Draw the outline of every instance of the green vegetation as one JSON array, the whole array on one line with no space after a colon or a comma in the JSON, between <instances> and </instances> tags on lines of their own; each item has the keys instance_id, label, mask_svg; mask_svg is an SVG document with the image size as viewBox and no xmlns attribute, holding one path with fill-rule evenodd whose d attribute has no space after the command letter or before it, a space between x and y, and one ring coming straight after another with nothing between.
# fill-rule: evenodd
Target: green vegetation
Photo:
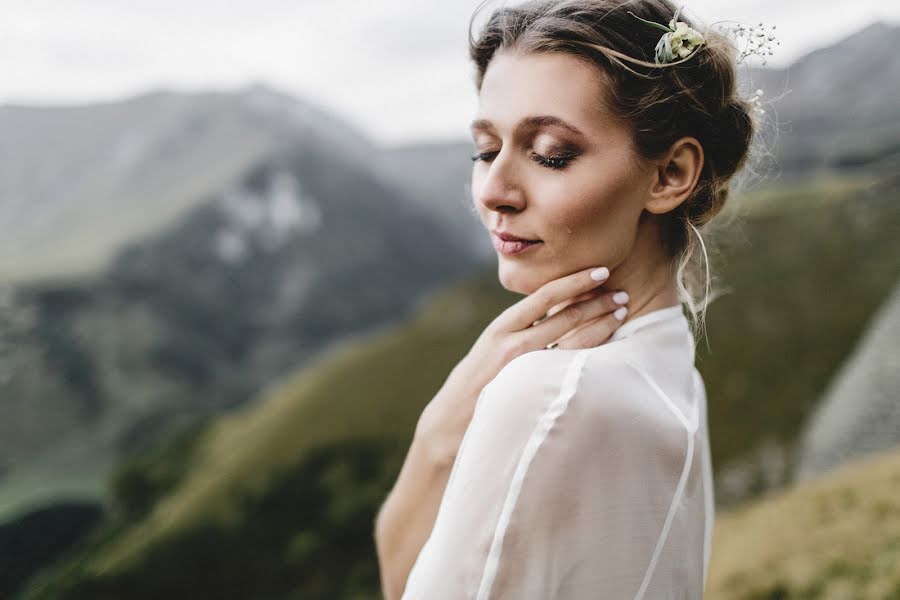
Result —
<instances>
[{"instance_id":1,"label":"green vegetation","mask_svg":"<svg viewBox=\"0 0 900 600\"><path fill-rule=\"evenodd\" d=\"M155 461L134 464L120 474L119 501L129 508L95 535L54 574L47 574L31 588L30 598L258 597L378 598L377 565L370 538L374 517L401 466L419 413L488 322L519 297L500 288L493 268L482 275L433 298L416 318L404 326L339 346L300 372L272 385L256 402L216 420L177 452L159 460L178 461L183 470L166 476L151 475ZM734 236L716 257L718 280L734 291L711 304L707 320L708 340L698 340L698 367L707 383L714 466L739 457L769 434L789 443L900 271L900 181L876 186L846 186L841 196L815 205L815 191L794 204L799 190L769 188L755 215L752 196L745 197L746 219L733 225ZM773 568L771 577L745 579L726 557L740 557L746 529L724 525L715 535L719 589L742 590L725 598L807 598L816 585L834 585L850 576L869 577L859 566L865 554L846 556L845 547L832 537L837 556L810 555L809 577L799 585L791 573ZM780 517L785 523L811 507L838 522L831 532L852 537L872 533L839 524L865 503L869 516L900 512L900 494L883 494L871 507L862 481L839 499L805 496ZM752 552L761 561L789 546L780 538L760 536ZM133 493L121 493L121 481L149 482L151 502L143 506ZM867 550L899 547L885 538Z\"/></svg>"},{"instance_id":2,"label":"green vegetation","mask_svg":"<svg viewBox=\"0 0 900 600\"><path fill-rule=\"evenodd\" d=\"M266 598L304 599L315 598L378 598L379 579L371 528L385 489L392 483L403 459L393 444L380 440L360 439L320 446L273 475L264 491L243 493L236 500L240 518L228 524L203 517L175 533L163 543L148 548L139 567L115 572L107 577L84 578L77 568L64 571L52 586L35 595L41 598L83 598L87 600L156 600L160 598L206 598L229 599Z\"/></svg>"},{"instance_id":3,"label":"green vegetation","mask_svg":"<svg viewBox=\"0 0 900 600\"><path fill-rule=\"evenodd\" d=\"M868 456L844 465L826 476L781 493L773 494L748 505L717 515L713 541L707 595L714 600L811 600L826 598L852 598L856 600L888 600L900 597L900 466L900 449Z\"/></svg>"},{"instance_id":4,"label":"green vegetation","mask_svg":"<svg viewBox=\"0 0 900 600\"><path fill-rule=\"evenodd\" d=\"M134 521L145 516L158 500L173 490L179 484L190 467L196 445L202 437L202 432L210 425L208 420L198 419L167 436L152 449L134 455L122 460L116 467L111 478L110 493L112 497L112 509L117 517L125 521Z\"/></svg>"},{"instance_id":5,"label":"green vegetation","mask_svg":"<svg viewBox=\"0 0 900 600\"><path fill-rule=\"evenodd\" d=\"M758 193L762 201L755 207L753 196L743 199L747 219L735 222L718 258L720 281L730 292L711 303L707 317L708 340L698 340L697 363L708 389L712 452L718 465L740 457L766 434L789 445L834 373L853 346L869 318L895 284L900 268L900 179L887 179L861 187L854 182L832 187L843 192L841 202L833 198L836 192L822 193L818 184L812 182L805 194L793 186L781 192L773 185ZM815 196L825 198L819 206L814 203Z\"/></svg>"}]
</instances>

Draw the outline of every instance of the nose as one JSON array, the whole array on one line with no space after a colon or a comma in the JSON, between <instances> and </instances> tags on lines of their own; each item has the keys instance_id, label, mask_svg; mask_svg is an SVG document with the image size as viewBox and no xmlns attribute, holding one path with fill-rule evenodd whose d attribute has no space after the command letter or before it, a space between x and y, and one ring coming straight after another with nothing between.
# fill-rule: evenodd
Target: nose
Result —
<instances>
[{"instance_id":1,"label":"nose","mask_svg":"<svg viewBox=\"0 0 900 600\"><path fill-rule=\"evenodd\" d=\"M477 163L473 171L473 186L476 202L488 210L500 212L514 212L523 210L525 204L523 191L511 156L502 150L488 163Z\"/></svg>"}]
</instances>

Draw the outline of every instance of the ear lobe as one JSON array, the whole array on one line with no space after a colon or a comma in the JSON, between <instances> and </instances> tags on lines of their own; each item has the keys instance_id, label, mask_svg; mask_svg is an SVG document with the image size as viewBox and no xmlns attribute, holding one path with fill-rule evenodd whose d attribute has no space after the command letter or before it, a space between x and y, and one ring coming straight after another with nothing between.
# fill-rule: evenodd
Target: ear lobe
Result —
<instances>
[{"instance_id":1,"label":"ear lobe","mask_svg":"<svg viewBox=\"0 0 900 600\"><path fill-rule=\"evenodd\" d=\"M657 166L652 188L644 207L651 213L660 214L670 212L690 197L694 190L701 173L704 161L704 156L702 146L696 138L688 136L675 141L661 164Z\"/></svg>"}]
</instances>

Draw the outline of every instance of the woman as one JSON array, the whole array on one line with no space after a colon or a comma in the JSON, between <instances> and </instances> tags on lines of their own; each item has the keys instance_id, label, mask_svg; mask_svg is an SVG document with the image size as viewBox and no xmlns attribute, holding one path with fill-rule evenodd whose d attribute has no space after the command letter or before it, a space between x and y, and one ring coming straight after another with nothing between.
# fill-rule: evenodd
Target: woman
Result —
<instances>
[{"instance_id":1,"label":"woman","mask_svg":"<svg viewBox=\"0 0 900 600\"><path fill-rule=\"evenodd\" d=\"M674 25L679 11L667 0L532 1L494 12L478 39L469 38L480 104L471 130L476 148L472 177L473 205L497 247L499 278L505 288L527 295L492 321L423 412L401 475L379 514L375 533L385 597L390 600L479 599L701 599L710 552L714 508L704 383L694 365L695 334L681 304L700 323L709 296L708 271L702 300L695 297L694 257L706 257L700 230L724 207L730 178L743 166L754 129L750 104L735 95L735 48L728 38L709 32L702 40L695 30L665 41L649 22ZM510 235L527 241L501 241Z\"/></svg>"}]
</instances>

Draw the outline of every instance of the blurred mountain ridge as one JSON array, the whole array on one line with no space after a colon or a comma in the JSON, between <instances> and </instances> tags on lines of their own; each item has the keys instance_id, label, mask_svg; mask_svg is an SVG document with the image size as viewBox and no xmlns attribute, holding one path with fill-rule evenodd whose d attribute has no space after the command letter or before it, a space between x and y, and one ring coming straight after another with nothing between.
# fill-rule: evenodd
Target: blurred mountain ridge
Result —
<instances>
[{"instance_id":1,"label":"blurred mountain ridge","mask_svg":"<svg viewBox=\"0 0 900 600\"><path fill-rule=\"evenodd\" d=\"M367 139L321 109L260 85L252 85L233 93L217 92L189 93L153 91L123 101L81 106L47 107L0 106L0 280L17 281L62 277L70 278L97 273L123 245L172 225L183 215L233 183L256 165L300 140L326 154L340 155L365 166L374 150Z\"/></svg>"},{"instance_id":2,"label":"blurred mountain ridge","mask_svg":"<svg viewBox=\"0 0 900 600\"><path fill-rule=\"evenodd\" d=\"M895 161L900 154L900 107L892 90L900 89L900 56L891 50L900 32L900 23L875 22L828 46L814 50L783 68L750 67L738 69L740 89L746 93L759 88L764 89L763 102L767 112L765 137L774 140L775 159L782 175L787 178L808 177L828 170L867 166L884 161Z\"/></svg>"},{"instance_id":3,"label":"blurred mountain ridge","mask_svg":"<svg viewBox=\"0 0 900 600\"><path fill-rule=\"evenodd\" d=\"M62 279L54 277L0 286L0 411L0 519L33 504L63 495L96 499L117 456L137 450L168 427L249 401L264 385L332 344L401 319L437 286L446 284L483 261L484 250L458 237L373 160L374 150L351 131L343 133L286 97L256 86L235 98L219 94L182 97L166 93L147 94L131 104L191 115L210 102L221 110L224 129L237 131L259 118L258 138L266 126L273 133L268 147L212 193L179 206L179 217L163 228L154 227L134 239L116 238L117 251L98 274ZM300 130L271 120L273 115L298 115ZM205 147L224 143L215 136L199 143ZM127 216L138 225L142 214Z\"/></svg>"}]
</instances>

